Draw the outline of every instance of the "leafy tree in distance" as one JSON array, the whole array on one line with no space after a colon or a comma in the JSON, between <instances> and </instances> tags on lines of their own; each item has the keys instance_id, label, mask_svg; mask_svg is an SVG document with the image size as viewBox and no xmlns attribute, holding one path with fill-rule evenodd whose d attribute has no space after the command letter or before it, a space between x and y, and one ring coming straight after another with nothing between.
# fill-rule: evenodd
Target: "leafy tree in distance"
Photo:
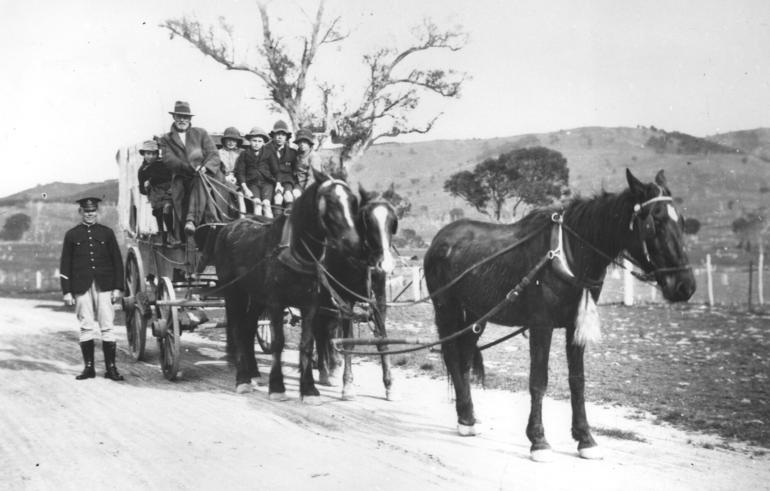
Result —
<instances>
[{"instance_id":1,"label":"leafy tree in distance","mask_svg":"<svg viewBox=\"0 0 770 491\"><path fill-rule=\"evenodd\" d=\"M18 213L8 217L0 233L0 240L16 241L20 240L24 232L30 229L31 222L31 218L27 215L23 213Z\"/></svg>"},{"instance_id":2,"label":"leafy tree in distance","mask_svg":"<svg viewBox=\"0 0 770 491\"><path fill-rule=\"evenodd\" d=\"M471 171L461 171L450 176L444 184L444 190L453 196L460 197L480 212L499 220L505 203L513 200L512 213L514 217L520 205L541 206L547 205L569 194L568 184L569 174L566 160L561 153L541 146L517 149L483 161Z\"/></svg>"},{"instance_id":3,"label":"leafy tree in distance","mask_svg":"<svg viewBox=\"0 0 770 491\"><path fill-rule=\"evenodd\" d=\"M684 221L684 233L690 235L696 235L699 231L701 227L701 223L697 219L693 218L686 218Z\"/></svg>"}]
</instances>

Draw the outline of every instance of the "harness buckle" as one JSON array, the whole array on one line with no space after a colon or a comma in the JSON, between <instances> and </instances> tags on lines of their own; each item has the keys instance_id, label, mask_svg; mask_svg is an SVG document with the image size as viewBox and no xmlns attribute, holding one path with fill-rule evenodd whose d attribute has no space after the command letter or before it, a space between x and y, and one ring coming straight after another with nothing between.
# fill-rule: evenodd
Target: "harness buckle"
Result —
<instances>
[{"instance_id":1,"label":"harness buckle","mask_svg":"<svg viewBox=\"0 0 770 491\"><path fill-rule=\"evenodd\" d=\"M562 224L563 222L563 217L560 213L556 212L552 214L551 218L552 222L556 223L557 224Z\"/></svg>"}]
</instances>

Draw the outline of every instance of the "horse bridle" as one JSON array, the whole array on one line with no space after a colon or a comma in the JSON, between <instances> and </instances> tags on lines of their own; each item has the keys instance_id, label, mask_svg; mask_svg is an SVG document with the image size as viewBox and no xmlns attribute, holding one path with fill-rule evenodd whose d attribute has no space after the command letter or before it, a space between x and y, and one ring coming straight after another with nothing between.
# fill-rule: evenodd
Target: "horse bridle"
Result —
<instances>
[{"instance_id":1,"label":"horse bridle","mask_svg":"<svg viewBox=\"0 0 770 491\"><path fill-rule=\"evenodd\" d=\"M659 195L643 202L635 204L629 225L629 230L634 232L635 226L638 231L644 258L647 263L652 266L652 270L641 275L637 276L644 281L651 281L659 273L667 273L686 270L691 268L682 266L661 268L657 267L650 256L647 241L655 235L656 230L654 218L652 213L648 212L646 217L642 218L641 213L647 207L658 202L664 202L673 203L674 199L670 196L663 195L663 190L659 188Z\"/></svg>"}]
</instances>

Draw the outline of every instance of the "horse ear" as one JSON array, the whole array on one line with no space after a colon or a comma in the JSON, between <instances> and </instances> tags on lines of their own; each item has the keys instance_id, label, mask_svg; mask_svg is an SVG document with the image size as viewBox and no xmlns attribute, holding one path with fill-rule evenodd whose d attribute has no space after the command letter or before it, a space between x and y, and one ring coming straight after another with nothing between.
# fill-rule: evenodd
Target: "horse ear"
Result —
<instances>
[{"instance_id":1,"label":"horse ear","mask_svg":"<svg viewBox=\"0 0 770 491\"><path fill-rule=\"evenodd\" d=\"M312 171L313 173L314 181L320 183L321 183L330 179L330 176L323 172L311 166Z\"/></svg>"},{"instance_id":2,"label":"horse ear","mask_svg":"<svg viewBox=\"0 0 770 491\"><path fill-rule=\"evenodd\" d=\"M360 182L358 186L358 190L360 197L360 202L359 206L363 207L366 203L370 201L371 197L370 193L365 189L361 183Z\"/></svg>"},{"instance_id":3,"label":"horse ear","mask_svg":"<svg viewBox=\"0 0 770 491\"><path fill-rule=\"evenodd\" d=\"M644 184L640 181L631 173L630 169L626 168L626 175L629 188L633 194L639 196L644 194L645 188Z\"/></svg>"},{"instance_id":4,"label":"horse ear","mask_svg":"<svg viewBox=\"0 0 770 491\"><path fill-rule=\"evenodd\" d=\"M655 178L655 183L664 188L667 188L666 178L664 172L665 171L661 169L656 175Z\"/></svg>"}]
</instances>

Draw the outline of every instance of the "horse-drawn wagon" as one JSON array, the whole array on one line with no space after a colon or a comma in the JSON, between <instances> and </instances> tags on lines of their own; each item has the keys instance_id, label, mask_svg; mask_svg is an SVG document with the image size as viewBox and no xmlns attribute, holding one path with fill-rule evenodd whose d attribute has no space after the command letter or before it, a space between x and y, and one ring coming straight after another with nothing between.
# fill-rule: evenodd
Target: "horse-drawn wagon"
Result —
<instances>
[{"instance_id":1,"label":"horse-drawn wagon","mask_svg":"<svg viewBox=\"0 0 770 491\"><path fill-rule=\"evenodd\" d=\"M193 239L189 238L177 244L162 242L149 202L140 192L137 174L142 161L137 146L119 150L116 157L119 169L119 193L118 206L119 224L125 235L125 295L123 299L129 351L134 360L142 360L145 354L148 330L157 340L161 368L167 380L174 380L178 374L181 351L180 338L183 331L191 331L208 321L212 310L221 312L225 305L224 299L216 295L217 277L214 266L205 264L204 254L197 249ZM264 317L258 321L257 340L263 352L269 353L271 348L270 320ZM215 326L222 327L226 323L220 322Z\"/></svg>"},{"instance_id":2,"label":"horse-drawn wagon","mask_svg":"<svg viewBox=\"0 0 770 491\"><path fill-rule=\"evenodd\" d=\"M202 246L189 236L179 244L161 240L149 202L140 192L137 174L143 160L136 147L120 150L117 155L119 171L119 223L125 234L125 295L123 300L129 350L135 361L144 358L148 330L158 341L160 368L167 380L174 380L179 372L181 334L208 322L210 316L219 318L218 327L228 327L228 351L237 366L247 363L246 373L237 372L240 382L258 374L256 360L242 361L253 356L255 343L265 353L274 355L273 370L280 364L280 353L284 345L283 326L303 323L300 351L305 350L309 327L304 319L310 311L309 322L320 323L313 330L321 335L320 344L327 344L329 323L344 318L346 336L352 331L351 322L369 320L384 337L384 318L381 314L374 323L374 312L384 313L385 297L382 265L391 270L390 239L396 228L395 210L384 201L371 199L363 189L360 202L346 183L318 174L319 181L305 191L313 195L295 203L296 219L286 215L273 221L255 217L209 225L209 243ZM322 383L328 382L326 350L319 350ZM343 397L352 391L349 359L346 359ZM385 389L390 386L390 371L383 357ZM364 314L353 315L353 304L362 299ZM294 296L290 291L305 283L313 287ZM377 270L377 294L372 291L371 272ZM239 300L244 293L249 300L243 309ZM252 337L251 346L243 348L243 339ZM308 300L313 297L313 309L306 310ZM295 230L287 238L282 228ZM222 251L214 255L214 240ZM236 227L240 236L230 241ZM333 248L335 244L345 244L344 250ZM344 278L340 284L335 275Z\"/></svg>"}]
</instances>

